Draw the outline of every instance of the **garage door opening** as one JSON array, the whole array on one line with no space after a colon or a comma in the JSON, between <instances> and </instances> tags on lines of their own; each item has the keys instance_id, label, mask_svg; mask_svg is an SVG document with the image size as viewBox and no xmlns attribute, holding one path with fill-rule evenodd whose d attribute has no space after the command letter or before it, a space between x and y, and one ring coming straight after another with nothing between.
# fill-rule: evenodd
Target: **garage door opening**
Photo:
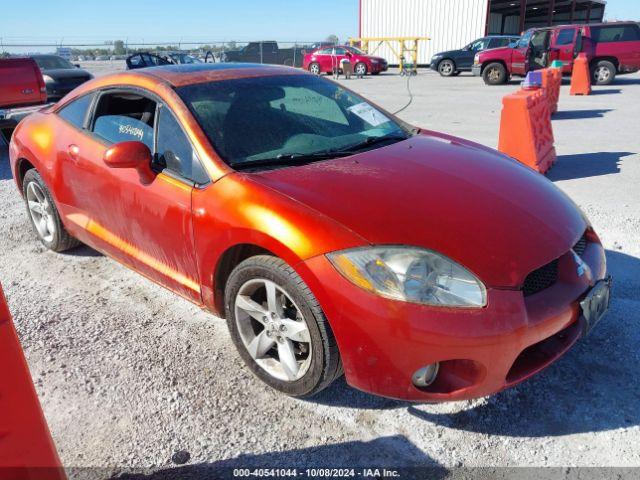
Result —
<instances>
[{"instance_id":1,"label":"garage door opening","mask_svg":"<svg viewBox=\"0 0 640 480\"><path fill-rule=\"evenodd\" d=\"M487 34L519 34L528 29L567 24L597 23L602 22L604 16L605 4L602 0L489 0L487 30Z\"/></svg>"}]
</instances>

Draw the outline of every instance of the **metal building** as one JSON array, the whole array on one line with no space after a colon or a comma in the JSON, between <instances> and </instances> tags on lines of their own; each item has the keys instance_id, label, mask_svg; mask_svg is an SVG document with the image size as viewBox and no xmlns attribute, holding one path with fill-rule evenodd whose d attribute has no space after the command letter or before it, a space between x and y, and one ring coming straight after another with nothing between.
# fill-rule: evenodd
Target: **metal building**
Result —
<instances>
[{"instance_id":1,"label":"metal building","mask_svg":"<svg viewBox=\"0 0 640 480\"><path fill-rule=\"evenodd\" d=\"M602 22L606 2L602 0L360 0L360 14L359 37L431 37L431 41L420 44L418 63L427 64L435 52L460 48L477 38L487 34L518 34L529 28L563 24ZM375 52L380 55L393 60L394 54L382 44Z\"/></svg>"}]
</instances>

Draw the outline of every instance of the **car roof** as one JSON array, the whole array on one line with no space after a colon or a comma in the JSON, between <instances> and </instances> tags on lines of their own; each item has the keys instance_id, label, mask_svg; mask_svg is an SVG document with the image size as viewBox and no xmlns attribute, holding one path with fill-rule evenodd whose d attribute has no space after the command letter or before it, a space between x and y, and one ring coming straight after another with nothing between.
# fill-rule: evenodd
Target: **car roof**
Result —
<instances>
[{"instance_id":1,"label":"car roof","mask_svg":"<svg viewBox=\"0 0 640 480\"><path fill-rule=\"evenodd\" d=\"M145 68L116 74L111 78L116 79L121 75L132 74L155 77L168 83L173 87L180 87L194 84L242 78L294 74L303 75L308 74L304 71L284 66L247 63L201 63L199 64L189 64L167 65Z\"/></svg>"}]
</instances>

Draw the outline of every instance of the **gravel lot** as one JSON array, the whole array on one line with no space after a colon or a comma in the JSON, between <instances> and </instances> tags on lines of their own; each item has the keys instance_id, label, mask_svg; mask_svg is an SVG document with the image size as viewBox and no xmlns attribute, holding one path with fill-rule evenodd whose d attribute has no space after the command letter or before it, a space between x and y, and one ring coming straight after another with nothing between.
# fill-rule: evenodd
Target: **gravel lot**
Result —
<instances>
[{"instance_id":1,"label":"gravel lot","mask_svg":"<svg viewBox=\"0 0 640 480\"><path fill-rule=\"evenodd\" d=\"M71 467L105 467L97 475L147 468L156 472L151 478L168 478L172 475L200 477L218 467L395 466L432 466L436 477L446 477L452 467L548 466L563 467L590 466L640 467L640 332L640 74L621 77L613 86L596 88L592 97L568 97L568 85L563 86L559 113L553 121L559 162L548 175L583 208L603 240L615 286L611 312L591 335L545 372L515 388L486 399L437 405L410 404L374 397L349 388L342 380L311 401L294 400L275 393L253 378L236 354L224 322L86 247L61 255L45 251L31 230L23 204L11 178L5 147L0 149L0 274L43 407L64 465ZM399 116L414 124L465 137L493 147L497 145L501 97L517 85L490 88L468 74L445 80L429 71L411 79L414 102ZM393 112L407 102L406 80L393 74L344 82ZM177 451L190 452L189 466L177 467L171 457ZM86 65L98 74L121 68L121 64ZM128 478L147 478L148 471ZM573 470L552 470L560 475ZM88 473L76 470L73 477Z\"/></svg>"}]
</instances>

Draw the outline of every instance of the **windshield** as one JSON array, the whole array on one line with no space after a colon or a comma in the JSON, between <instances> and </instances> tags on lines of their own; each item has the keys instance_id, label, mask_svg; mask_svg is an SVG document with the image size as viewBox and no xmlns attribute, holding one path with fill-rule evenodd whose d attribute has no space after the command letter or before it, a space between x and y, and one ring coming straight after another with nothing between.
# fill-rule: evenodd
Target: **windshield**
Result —
<instances>
[{"instance_id":1,"label":"windshield","mask_svg":"<svg viewBox=\"0 0 640 480\"><path fill-rule=\"evenodd\" d=\"M523 35L518 42L516 46L518 48L528 48L533 34L534 33L531 29Z\"/></svg>"},{"instance_id":2,"label":"windshield","mask_svg":"<svg viewBox=\"0 0 640 480\"><path fill-rule=\"evenodd\" d=\"M40 57L34 57L34 59L38 65L41 70L54 69L71 69L75 68L70 62L61 57L55 56L42 56Z\"/></svg>"},{"instance_id":3,"label":"windshield","mask_svg":"<svg viewBox=\"0 0 640 480\"><path fill-rule=\"evenodd\" d=\"M394 120L358 96L327 80L311 75L284 75L230 80L191 85L176 90L196 118L205 133L220 156L229 164L235 167L245 167L249 164L256 163L264 164L267 159L273 166L284 165L294 157L307 158L314 155L338 156L346 150L361 148L374 148L387 141L397 141L407 137L408 133Z\"/></svg>"}]
</instances>

